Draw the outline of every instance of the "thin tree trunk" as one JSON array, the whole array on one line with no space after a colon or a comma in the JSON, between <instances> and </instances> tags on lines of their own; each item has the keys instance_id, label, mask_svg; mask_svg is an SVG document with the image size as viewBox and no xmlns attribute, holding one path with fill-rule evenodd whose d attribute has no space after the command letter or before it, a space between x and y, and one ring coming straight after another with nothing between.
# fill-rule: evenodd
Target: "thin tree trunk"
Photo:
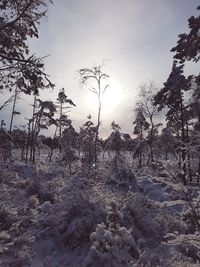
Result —
<instances>
[{"instance_id":1,"label":"thin tree trunk","mask_svg":"<svg viewBox=\"0 0 200 267\"><path fill-rule=\"evenodd\" d=\"M33 157L34 141L34 133L36 125L35 118L34 120L35 115L36 103L36 95L34 95L33 111L32 116L32 124L30 143L30 156L29 160L32 161Z\"/></svg>"},{"instance_id":2,"label":"thin tree trunk","mask_svg":"<svg viewBox=\"0 0 200 267\"><path fill-rule=\"evenodd\" d=\"M142 152L139 152L139 168L143 167L142 166Z\"/></svg>"},{"instance_id":3,"label":"thin tree trunk","mask_svg":"<svg viewBox=\"0 0 200 267\"><path fill-rule=\"evenodd\" d=\"M27 163L28 159L29 144L30 142L30 122L29 120L28 127L28 133L27 137L26 150L25 162Z\"/></svg>"},{"instance_id":4,"label":"thin tree trunk","mask_svg":"<svg viewBox=\"0 0 200 267\"><path fill-rule=\"evenodd\" d=\"M23 144L21 148L21 161L24 161L24 156L25 148L25 144Z\"/></svg>"},{"instance_id":5,"label":"thin tree trunk","mask_svg":"<svg viewBox=\"0 0 200 267\"><path fill-rule=\"evenodd\" d=\"M185 143L185 136L184 119L184 112L183 108L182 99L180 104L181 112L181 139L182 143L181 147L182 159L182 168L184 173L183 177L182 181L183 179L183 184L186 185L187 185L186 176L186 160Z\"/></svg>"},{"instance_id":6,"label":"thin tree trunk","mask_svg":"<svg viewBox=\"0 0 200 267\"><path fill-rule=\"evenodd\" d=\"M151 116L150 119L151 126L150 137L150 151L151 165L154 161L153 148L153 135L154 129L153 120ZM154 169L154 165L152 165L153 171Z\"/></svg>"},{"instance_id":7,"label":"thin tree trunk","mask_svg":"<svg viewBox=\"0 0 200 267\"><path fill-rule=\"evenodd\" d=\"M60 123L59 127L60 125L59 130L59 141L60 143L59 145L60 155L62 151L61 144L62 130L61 120L62 116L62 109L63 109L62 105L62 101L61 100L60 109Z\"/></svg>"},{"instance_id":8,"label":"thin tree trunk","mask_svg":"<svg viewBox=\"0 0 200 267\"><path fill-rule=\"evenodd\" d=\"M53 155L54 148L52 147L50 151L49 157L49 161L50 163ZM56 136L57 130L58 127L56 125L56 127L53 140L55 140Z\"/></svg>"},{"instance_id":9,"label":"thin tree trunk","mask_svg":"<svg viewBox=\"0 0 200 267\"><path fill-rule=\"evenodd\" d=\"M200 181L200 156L199 154L198 161L198 174L197 183L199 183Z\"/></svg>"},{"instance_id":10,"label":"thin tree trunk","mask_svg":"<svg viewBox=\"0 0 200 267\"><path fill-rule=\"evenodd\" d=\"M192 183L192 176L191 163L190 152L189 150L187 154L188 164L188 169L189 173L190 183ZM189 144L189 131L188 122L186 122L187 137L187 144Z\"/></svg>"},{"instance_id":11,"label":"thin tree trunk","mask_svg":"<svg viewBox=\"0 0 200 267\"><path fill-rule=\"evenodd\" d=\"M71 161L69 161L69 170L70 176L72 174L71 163Z\"/></svg>"},{"instance_id":12,"label":"thin tree trunk","mask_svg":"<svg viewBox=\"0 0 200 267\"><path fill-rule=\"evenodd\" d=\"M11 102L13 101L13 97L15 97L13 95L7 99L2 105L1 103L0 110L0 111L5 107Z\"/></svg>"},{"instance_id":13,"label":"thin tree trunk","mask_svg":"<svg viewBox=\"0 0 200 267\"><path fill-rule=\"evenodd\" d=\"M97 146L99 131L100 123L101 107L101 95L100 80L98 83L99 90L98 99L99 104L98 111L97 125L95 139L95 148L94 155L95 153L94 157L95 163L97 162Z\"/></svg>"},{"instance_id":14,"label":"thin tree trunk","mask_svg":"<svg viewBox=\"0 0 200 267\"><path fill-rule=\"evenodd\" d=\"M15 90L13 104L11 118L9 131L11 134L13 121L14 116L16 103L18 91L17 93L17 87Z\"/></svg>"}]
</instances>

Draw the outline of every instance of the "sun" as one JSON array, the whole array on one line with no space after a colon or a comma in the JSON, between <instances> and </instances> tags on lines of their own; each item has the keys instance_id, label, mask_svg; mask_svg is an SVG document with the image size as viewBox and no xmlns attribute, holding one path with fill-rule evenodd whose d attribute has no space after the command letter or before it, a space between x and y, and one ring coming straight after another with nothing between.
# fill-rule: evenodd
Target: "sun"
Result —
<instances>
[{"instance_id":1,"label":"sun","mask_svg":"<svg viewBox=\"0 0 200 267\"><path fill-rule=\"evenodd\" d=\"M113 114L116 112L114 111L119 112L118 107L119 109L120 104L123 102L124 96L121 84L115 79L110 79L109 86L105 92L102 98L102 104L101 115L109 117L108 116ZM96 94L91 92L88 92L87 97L87 104L92 113L93 112L97 111L98 107L98 98Z\"/></svg>"}]
</instances>

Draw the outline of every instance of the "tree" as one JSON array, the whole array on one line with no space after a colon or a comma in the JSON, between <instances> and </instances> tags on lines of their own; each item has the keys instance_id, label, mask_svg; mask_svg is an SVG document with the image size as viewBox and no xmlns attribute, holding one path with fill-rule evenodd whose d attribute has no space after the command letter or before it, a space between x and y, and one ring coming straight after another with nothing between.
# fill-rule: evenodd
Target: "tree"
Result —
<instances>
[{"instance_id":1,"label":"tree","mask_svg":"<svg viewBox=\"0 0 200 267\"><path fill-rule=\"evenodd\" d=\"M187 60L193 60L194 62L198 62L200 58L200 16L196 17L193 16L188 19L188 24L190 31L189 33L185 33L178 35L179 39L176 46L170 50L177 53L173 57L181 63L183 63ZM200 10L200 6L198 6L197 8L198 12Z\"/></svg>"},{"instance_id":2,"label":"tree","mask_svg":"<svg viewBox=\"0 0 200 267\"><path fill-rule=\"evenodd\" d=\"M102 102L103 96L105 92L109 85L109 84L106 83L106 81L109 77L109 75L108 75L102 71L103 64L92 68L85 68L79 69L78 73L80 74L81 80L81 84L85 86L88 81L92 81L91 82L89 89L92 92L97 95L98 100L98 104L97 123L95 141L95 162L97 162L97 144L99 132L99 129L101 121L101 116ZM95 83L94 87L93 84L93 83Z\"/></svg>"},{"instance_id":3,"label":"tree","mask_svg":"<svg viewBox=\"0 0 200 267\"><path fill-rule=\"evenodd\" d=\"M26 146L27 134L25 130L18 129L14 129L12 132L12 137L13 143L16 148L20 148L21 152L21 160L24 160L25 158L25 150Z\"/></svg>"},{"instance_id":4,"label":"tree","mask_svg":"<svg viewBox=\"0 0 200 267\"><path fill-rule=\"evenodd\" d=\"M14 115L18 115L21 114L21 113L15 110L16 102L18 98L19 92L17 88L16 88L14 93L13 104L11 116L10 127L9 131L11 132L12 131L12 127Z\"/></svg>"},{"instance_id":5,"label":"tree","mask_svg":"<svg viewBox=\"0 0 200 267\"><path fill-rule=\"evenodd\" d=\"M155 105L158 105L158 110L161 110L166 107L168 108L166 115L166 120L173 123L175 122L178 129L177 135L180 131L180 149L182 157L182 169L184 173L183 178L183 183L185 184L187 183L186 178L186 146L187 138L186 134L188 121L187 119L186 106L184 100L184 92L189 91L189 80L184 77L183 72L183 65L176 66L178 62L174 61L171 72L167 80L164 84L164 87L156 94L154 99L155 101Z\"/></svg>"},{"instance_id":6,"label":"tree","mask_svg":"<svg viewBox=\"0 0 200 267\"><path fill-rule=\"evenodd\" d=\"M90 171L92 166L95 166L95 152L97 148L96 148L95 144L96 132L96 128L91 120L91 115L88 115L87 119L88 119L80 129L79 138L79 149L82 150L80 154L82 153L81 160L83 169L84 168L86 168L88 175Z\"/></svg>"},{"instance_id":7,"label":"tree","mask_svg":"<svg viewBox=\"0 0 200 267\"><path fill-rule=\"evenodd\" d=\"M142 111L145 118L149 125L147 140L147 142L149 146L151 163L155 162L154 161L154 154L153 147L155 147L156 136L158 129L162 124L160 123L156 123L155 121L158 114L157 108L154 104L154 95L156 94L157 90L156 85L152 82L149 84L143 84L139 86L139 91L140 89L139 96L139 100L137 104L137 105Z\"/></svg>"},{"instance_id":8,"label":"tree","mask_svg":"<svg viewBox=\"0 0 200 267\"><path fill-rule=\"evenodd\" d=\"M188 21L189 33L184 33L179 35L179 40L177 41L177 45L171 49L171 52L175 52L174 59L178 60L180 63L184 63L188 61L198 62L200 58L200 16L195 17L193 16L188 19ZM192 115L197 118L199 122L195 123L195 128L200 121L200 117L199 100L200 98L198 84L200 80L200 74L196 76L198 77L193 77L194 82L197 85L195 90L194 90L192 102L190 106L191 110L190 109L191 115ZM199 158L199 170L198 172L200 177L200 156ZM200 6L198 6L197 8L198 12L200 10ZM196 140L195 142L195 147L196 145Z\"/></svg>"},{"instance_id":9,"label":"tree","mask_svg":"<svg viewBox=\"0 0 200 267\"><path fill-rule=\"evenodd\" d=\"M139 168L143 167L142 166L142 162L143 152L145 144L144 136L144 132L148 130L150 125L149 124L146 120L144 114L143 115L143 110L140 106L136 108L136 112L137 112L135 121L133 122L134 126L135 124L133 133L137 135L138 135L137 146L136 145L134 156L137 155L138 155L139 161Z\"/></svg>"},{"instance_id":10,"label":"tree","mask_svg":"<svg viewBox=\"0 0 200 267\"><path fill-rule=\"evenodd\" d=\"M121 130L120 126L113 121L111 124L112 133L111 134L108 138L105 145L105 150L111 150L115 152L115 156L118 157L120 156L120 152L123 146L123 142L122 137L120 131Z\"/></svg>"},{"instance_id":11,"label":"tree","mask_svg":"<svg viewBox=\"0 0 200 267\"><path fill-rule=\"evenodd\" d=\"M173 135L173 127L170 127L168 123L164 129L163 127L160 137L160 149L162 149L165 154L165 160L168 160L168 154L172 154L176 160L178 159L176 154L177 146L177 140Z\"/></svg>"},{"instance_id":12,"label":"tree","mask_svg":"<svg viewBox=\"0 0 200 267\"><path fill-rule=\"evenodd\" d=\"M63 127L68 126L68 117L63 112L64 109L68 109L71 107L69 106L64 106L64 104L67 104L72 106L76 106L70 98L69 100L66 94L65 95L65 90L63 87L58 94L58 96L57 100L59 104L59 117L58 124L57 124L59 128L59 132L60 146L60 154L61 152L61 145L62 131Z\"/></svg>"},{"instance_id":13,"label":"tree","mask_svg":"<svg viewBox=\"0 0 200 267\"><path fill-rule=\"evenodd\" d=\"M53 102L51 101L41 101L40 99L36 99L37 103L38 101L38 106L37 110L34 114L34 118L31 119L34 120L34 125L32 131L32 136L30 146L31 146L30 159L31 160L34 162L35 162L35 148L37 140L39 134L41 129L48 129L48 125L49 126L56 123L55 119L53 118L55 111L56 113L56 108Z\"/></svg>"},{"instance_id":14,"label":"tree","mask_svg":"<svg viewBox=\"0 0 200 267\"><path fill-rule=\"evenodd\" d=\"M121 133L124 144L124 149L125 153L126 151L130 151L129 152L131 156L131 152L132 153L135 146L135 144L133 140L129 134L127 133L122 133L122 135Z\"/></svg>"},{"instance_id":15,"label":"tree","mask_svg":"<svg viewBox=\"0 0 200 267\"><path fill-rule=\"evenodd\" d=\"M10 134L2 127L1 126L0 133L0 161L3 160L4 165L11 157L11 153L12 155L11 150L13 145L12 140L12 138Z\"/></svg>"},{"instance_id":16,"label":"tree","mask_svg":"<svg viewBox=\"0 0 200 267\"><path fill-rule=\"evenodd\" d=\"M62 134L62 138L61 140L63 149L62 158L63 163L64 161L65 167L68 163L69 172L71 176L72 173L72 162L73 162L79 158L76 155L75 146L77 133L72 125L72 121L68 119L68 124L65 128Z\"/></svg>"},{"instance_id":17,"label":"tree","mask_svg":"<svg viewBox=\"0 0 200 267\"><path fill-rule=\"evenodd\" d=\"M48 2L52 0L6 0L8 1L1 1L0 6L0 57L1 61L0 66L0 76L1 84L0 89L12 90L13 86L17 83L20 90L28 94L32 92L38 93L38 88L53 87L53 86L44 70L44 66L43 59L30 54L27 40L29 38L38 37L38 27L42 19L46 14L46 7Z\"/></svg>"}]
</instances>

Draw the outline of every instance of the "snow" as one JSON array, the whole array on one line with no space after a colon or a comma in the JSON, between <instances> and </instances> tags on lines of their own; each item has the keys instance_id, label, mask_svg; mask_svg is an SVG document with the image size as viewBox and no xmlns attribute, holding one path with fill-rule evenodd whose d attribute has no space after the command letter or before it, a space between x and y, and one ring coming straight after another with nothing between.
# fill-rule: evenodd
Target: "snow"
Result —
<instances>
[{"instance_id":1,"label":"snow","mask_svg":"<svg viewBox=\"0 0 200 267\"><path fill-rule=\"evenodd\" d=\"M120 170L113 170L111 159L104 158L97 169L93 168L87 177L78 167L74 175L69 175L68 171L57 159L50 162L45 161L46 154L42 155L42 159L34 165L22 163L18 160L16 151L15 161L1 172L0 215L0 266L29 266L33 267L44 266L69 266L79 267L91 263L91 258L95 255L96 265L90 266L108 266L99 264L98 257L103 258L105 263L110 259L108 254L104 254L104 250L109 248L116 259L113 266L150 266L148 262L151 262L152 266L198 266L200 245L198 228L195 227L190 205L186 199L182 186L173 182L170 177L162 177L146 168L137 172L129 164L121 165ZM191 203L195 208L199 217L199 187L192 186ZM133 258L138 252L138 257Z\"/></svg>"}]
</instances>

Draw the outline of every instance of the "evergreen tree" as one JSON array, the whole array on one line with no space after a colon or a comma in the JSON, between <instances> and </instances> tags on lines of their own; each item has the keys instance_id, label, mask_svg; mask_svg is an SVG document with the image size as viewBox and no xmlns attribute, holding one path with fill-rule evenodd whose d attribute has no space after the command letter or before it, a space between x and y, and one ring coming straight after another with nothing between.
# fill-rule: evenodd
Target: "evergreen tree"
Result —
<instances>
[{"instance_id":1,"label":"evergreen tree","mask_svg":"<svg viewBox=\"0 0 200 267\"><path fill-rule=\"evenodd\" d=\"M50 0L9 0L0 2L0 57L1 61L0 66L0 75L1 83L0 90L12 90L15 84L18 83L18 89L28 94L32 92L38 93L38 88L52 87L54 86L50 81L47 74L45 73L43 59L30 54L28 42L27 40L34 37L38 38L38 27L42 19L46 14L47 3L52 1Z\"/></svg>"},{"instance_id":2,"label":"evergreen tree","mask_svg":"<svg viewBox=\"0 0 200 267\"><path fill-rule=\"evenodd\" d=\"M176 52L174 58L178 60L182 63L183 63L187 60L193 60L194 62L198 62L200 58L200 16L196 17L193 16L188 19L188 26L190 30L189 33L185 33L178 35L179 39L176 46L170 50L172 51L170 52ZM200 6L198 6L197 8L198 12L200 10Z\"/></svg>"},{"instance_id":3,"label":"evergreen tree","mask_svg":"<svg viewBox=\"0 0 200 267\"><path fill-rule=\"evenodd\" d=\"M55 119L53 118L56 111L56 108L53 102L51 101L43 101L39 99L35 99L38 104L38 106L36 111L34 114L34 119L33 117L34 125L32 131L32 136L30 146L31 146L30 155L30 160L34 162L35 162L35 152L37 139L41 129L48 129L49 126L56 123Z\"/></svg>"},{"instance_id":4,"label":"evergreen tree","mask_svg":"<svg viewBox=\"0 0 200 267\"><path fill-rule=\"evenodd\" d=\"M62 131L65 126L68 126L68 117L64 112L64 110L69 109L71 105L72 106L76 106L70 98L69 100L66 94L65 95L65 90L63 87L58 94L58 98L57 99L59 106L58 104L59 110L59 117L58 124L57 124L59 128L59 132L60 146L60 154L61 152L61 145ZM67 106L65 105L66 103L67 105Z\"/></svg>"},{"instance_id":5,"label":"evergreen tree","mask_svg":"<svg viewBox=\"0 0 200 267\"><path fill-rule=\"evenodd\" d=\"M166 115L166 119L168 122L175 123L178 128L178 135L180 131L180 149L182 157L182 169L184 173L183 176L183 183L185 184L187 183L186 178L186 151L187 133L186 135L188 121L185 102L185 97L184 93L190 89L189 85L189 81L185 77L183 74L183 65L177 66L177 62L175 60L173 64L172 70L167 80L164 84L164 87L156 94L154 99L156 103L154 104L158 106L158 110L161 110L166 107L168 108Z\"/></svg>"},{"instance_id":6,"label":"evergreen tree","mask_svg":"<svg viewBox=\"0 0 200 267\"><path fill-rule=\"evenodd\" d=\"M142 162L143 152L145 145L145 141L144 136L145 132L149 129L149 123L147 122L143 113L143 109L139 106L136 110L136 118L134 122L133 121L134 126L135 124L133 133L138 136L137 140L137 144L135 149L134 156L138 156L139 164L139 168L143 167L142 166Z\"/></svg>"},{"instance_id":7,"label":"evergreen tree","mask_svg":"<svg viewBox=\"0 0 200 267\"><path fill-rule=\"evenodd\" d=\"M62 133L62 137L61 141L63 150L62 153L62 160L66 166L67 165L68 165L70 176L72 173L72 162L73 162L79 158L76 155L75 147L76 137L77 134L73 126L72 125L72 121L68 119L68 123Z\"/></svg>"},{"instance_id":8,"label":"evergreen tree","mask_svg":"<svg viewBox=\"0 0 200 267\"><path fill-rule=\"evenodd\" d=\"M95 166L95 156L97 152L97 149L95 141L96 135L96 128L91 120L91 115L88 115L87 119L88 119L80 129L79 138L79 147L81 156L82 168L87 170L88 175L90 171L92 166Z\"/></svg>"}]
</instances>

